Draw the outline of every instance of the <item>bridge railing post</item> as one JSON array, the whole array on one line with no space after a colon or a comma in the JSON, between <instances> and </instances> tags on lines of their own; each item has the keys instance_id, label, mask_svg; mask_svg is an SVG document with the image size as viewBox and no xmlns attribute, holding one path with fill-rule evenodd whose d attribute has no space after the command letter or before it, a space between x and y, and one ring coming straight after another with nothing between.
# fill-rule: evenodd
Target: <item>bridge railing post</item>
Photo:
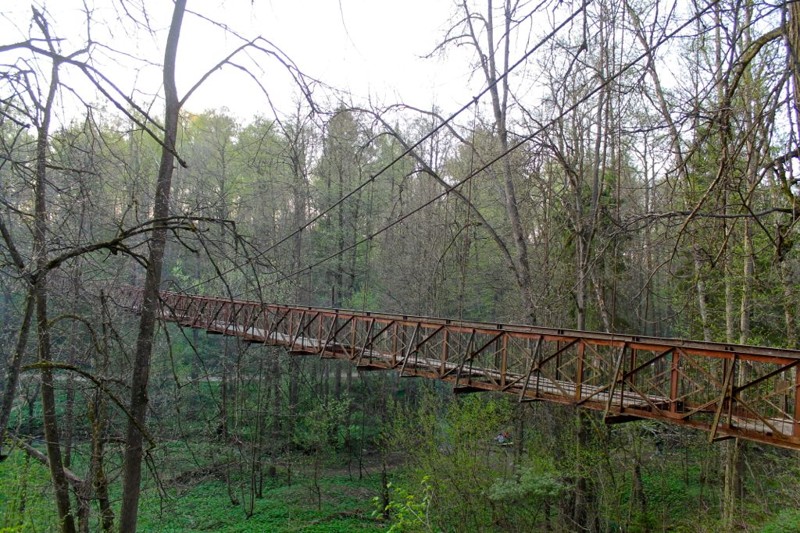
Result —
<instances>
[{"instance_id":1,"label":"bridge railing post","mask_svg":"<svg viewBox=\"0 0 800 533\"><path fill-rule=\"evenodd\" d=\"M575 401L580 401L582 396L583 381L584 375L584 366L585 344L582 340L578 344L577 351L578 355L575 379Z\"/></svg>"},{"instance_id":2,"label":"bridge railing post","mask_svg":"<svg viewBox=\"0 0 800 533\"><path fill-rule=\"evenodd\" d=\"M500 385L503 389L506 385L506 376L508 364L508 334L503 335L501 345L501 354L500 377Z\"/></svg>"},{"instance_id":3,"label":"bridge railing post","mask_svg":"<svg viewBox=\"0 0 800 533\"><path fill-rule=\"evenodd\" d=\"M679 366L680 362L680 350L673 350L671 356L670 387L670 397L669 395L670 404L669 411L672 413L677 413L678 409L679 379L680 380Z\"/></svg>"},{"instance_id":4,"label":"bridge railing post","mask_svg":"<svg viewBox=\"0 0 800 533\"><path fill-rule=\"evenodd\" d=\"M793 421L794 421L793 428L793 436L800 439L800 366L795 366L794 387L794 398Z\"/></svg>"},{"instance_id":5,"label":"bridge railing post","mask_svg":"<svg viewBox=\"0 0 800 533\"><path fill-rule=\"evenodd\" d=\"M446 367L449 354L449 345L450 333L449 329L445 329L443 332L442 348L440 361L439 374L440 376L444 375L447 370Z\"/></svg>"}]
</instances>

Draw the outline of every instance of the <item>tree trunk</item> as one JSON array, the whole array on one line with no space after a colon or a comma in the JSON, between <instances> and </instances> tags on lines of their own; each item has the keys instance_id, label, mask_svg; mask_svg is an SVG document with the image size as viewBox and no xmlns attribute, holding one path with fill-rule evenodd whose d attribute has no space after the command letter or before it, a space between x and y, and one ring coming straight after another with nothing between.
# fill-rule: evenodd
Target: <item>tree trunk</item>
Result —
<instances>
[{"instance_id":1,"label":"tree trunk","mask_svg":"<svg viewBox=\"0 0 800 533\"><path fill-rule=\"evenodd\" d=\"M592 519L593 512L594 492L592 482L587 476L582 473L583 465L577 465L579 472L573 488L574 492L574 506L572 510L572 516L573 526L578 526L584 531L597 531L596 520ZM577 460L583 461L584 451L589 445L589 423L587 417L589 416L585 411L581 410L576 412L578 427L576 437Z\"/></svg>"},{"instance_id":2,"label":"tree trunk","mask_svg":"<svg viewBox=\"0 0 800 533\"><path fill-rule=\"evenodd\" d=\"M585 243L580 233L576 239L576 252L575 254L576 268L575 299L576 309L576 326L577 330L582 331L586 329L587 279L585 252Z\"/></svg>"},{"instance_id":3,"label":"tree trunk","mask_svg":"<svg viewBox=\"0 0 800 533\"><path fill-rule=\"evenodd\" d=\"M14 352L6 372L6 378L5 387L3 393L2 404L0 404L0 451L5 438L5 431L9 420L12 407L18 384L21 365L27 346L33 312L35 305L35 300L33 296L33 286L29 286L28 293L26 299L22 323L20 327Z\"/></svg>"},{"instance_id":4,"label":"tree trunk","mask_svg":"<svg viewBox=\"0 0 800 533\"><path fill-rule=\"evenodd\" d=\"M104 532L113 530L114 516L108 489L109 483L104 470L104 447L109 421L107 414L107 405L105 393L97 388L93 399L89 405L89 416L92 432L90 474L87 480L91 482L95 496L98 501L101 511L101 524ZM101 292L101 311L103 315L102 330L102 351L98 354L97 367L100 375L107 375L109 364L109 338L111 327L105 294Z\"/></svg>"},{"instance_id":5,"label":"tree trunk","mask_svg":"<svg viewBox=\"0 0 800 533\"><path fill-rule=\"evenodd\" d=\"M164 220L169 214L169 205L180 104L175 83L176 56L182 21L186 6L186 0L176 0L167 41L163 71L165 96L165 115L164 140L156 186L154 213L156 221L151 241L144 287L141 314L132 374L130 409L132 418L128 424L124 457L122 502L120 520L120 531L131 532L136 531L140 491L143 435L140 429L145 426L148 403L147 392L154 334L159 302L159 291L167 232Z\"/></svg>"},{"instance_id":6,"label":"tree trunk","mask_svg":"<svg viewBox=\"0 0 800 533\"><path fill-rule=\"evenodd\" d=\"M64 456L63 462L65 467L71 468L72 451L74 438L74 428L75 422L74 418L75 390L75 382L74 375L71 371L66 377L66 395L64 407ZM74 364L74 358L70 356L69 364ZM72 346L68 349L72 352Z\"/></svg>"},{"instance_id":7,"label":"tree trunk","mask_svg":"<svg viewBox=\"0 0 800 533\"><path fill-rule=\"evenodd\" d=\"M788 3L788 7L789 13L787 19L787 23L786 34L789 46L790 67L792 72L794 91L795 109L797 122L795 126L800 127L800 2L794 1Z\"/></svg>"},{"instance_id":8,"label":"tree trunk","mask_svg":"<svg viewBox=\"0 0 800 533\"><path fill-rule=\"evenodd\" d=\"M784 259L779 265L783 295L784 318L785 322L786 340L786 347L796 349L797 347L797 327L795 315L796 305L796 297L790 264L788 259Z\"/></svg>"},{"instance_id":9,"label":"tree trunk","mask_svg":"<svg viewBox=\"0 0 800 533\"><path fill-rule=\"evenodd\" d=\"M44 264L47 260L44 251L44 233L46 214L44 207L44 180L42 175L42 181L37 180L37 189L41 186L41 192L37 191L37 213L36 234L34 248L40 275L34 286L37 314L37 324L39 361L42 365L41 370L41 397L43 413L44 431L49 465L53 481L62 532L75 532L75 523L70 507L69 489L65 475L60 446L60 438L57 419L53 372L48 365L51 361L50 342L50 327L47 309L47 278L44 274Z\"/></svg>"},{"instance_id":10,"label":"tree trunk","mask_svg":"<svg viewBox=\"0 0 800 533\"><path fill-rule=\"evenodd\" d=\"M223 442L227 443L229 438L229 415L230 411L229 404L230 393L229 388L229 348L228 337L221 338L222 348L221 366L220 397L220 418L217 430L217 434L222 438Z\"/></svg>"},{"instance_id":11,"label":"tree trunk","mask_svg":"<svg viewBox=\"0 0 800 533\"><path fill-rule=\"evenodd\" d=\"M281 419L282 415L282 405L281 386L282 376L279 352L273 348L270 353L271 367L270 377L272 385L272 403L271 443L270 447L271 463L269 471L270 477L276 477L277 471L278 453L283 439Z\"/></svg>"},{"instance_id":12,"label":"tree trunk","mask_svg":"<svg viewBox=\"0 0 800 533\"><path fill-rule=\"evenodd\" d=\"M785 32L789 46L789 54L790 64L793 80L796 120L795 128L800 128L800 2L788 2L789 12L786 21L787 26ZM780 268L785 302L785 314L787 338L787 346L794 349L797 345L797 334L795 312L795 293L789 267L785 262L781 262Z\"/></svg>"},{"instance_id":13,"label":"tree trunk","mask_svg":"<svg viewBox=\"0 0 800 533\"><path fill-rule=\"evenodd\" d=\"M35 199L33 252L36 268L33 286L33 295L35 300L38 341L38 358L41 366L41 396L45 437L49 465L52 478L61 529L65 532L75 532L75 523L71 508L68 482L65 475L61 452L52 369L48 365L51 361L51 348L50 327L48 313L47 268L47 227L48 213L46 193L47 181L47 161L49 149L49 129L52 110L59 81L59 61L54 59L52 67L50 84L46 101L42 109L42 119L37 128ZM41 14L35 11L35 19L46 38L51 51L55 51L46 23Z\"/></svg>"},{"instance_id":14,"label":"tree trunk","mask_svg":"<svg viewBox=\"0 0 800 533\"><path fill-rule=\"evenodd\" d=\"M692 248L696 293L703 334L703 341L710 342L713 340L710 325L710 321L708 309L708 300L705 281L705 275L703 271L699 246L693 243Z\"/></svg>"},{"instance_id":15,"label":"tree trunk","mask_svg":"<svg viewBox=\"0 0 800 533\"><path fill-rule=\"evenodd\" d=\"M508 0L504 4L503 36L501 40L502 50L497 50L494 33L494 0L488 0L485 16L476 16L464 0L460 6L464 14L465 31L468 35L469 43L478 54L483 75L488 85L500 153L506 153L509 148L507 125L508 100L509 94L508 77L500 78L497 65L498 57L502 52L502 72L508 72L512 32L512 22L514 8ZM512 264L516 280L519 288L527 322L536 324L535 298L533 293L527 239L519 211L514 175L510 159L506 156L501 163L501 174L503 187L505 210L510 224L515 253L512 258ZM485 33L485 48L481 41L481 28L476 29L473 24L477 20L483 21Z\"/></svg>"}]
</instances>

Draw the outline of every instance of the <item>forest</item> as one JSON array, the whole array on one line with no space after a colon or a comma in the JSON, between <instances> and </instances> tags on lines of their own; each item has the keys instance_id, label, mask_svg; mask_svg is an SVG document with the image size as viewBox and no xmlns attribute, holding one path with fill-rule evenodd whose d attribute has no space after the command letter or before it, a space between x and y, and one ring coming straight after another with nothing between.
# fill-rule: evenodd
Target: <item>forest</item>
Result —
<instances>
[{"instance_id":1,"label":"forest","mask_svg":"<svg viewBox=\"0 0 800 533\"><path fill-rule=\"evenodd\" d=\"M789 0L455 0L431 57L451 55L475 85L474 97L456 110L359 100L314 78L265 36L249 36L204 15L201 2L117 0L102 8L79 2L79 40L46 1L25 3L25 20L0 38L0 395L0 531L566 531L609 532L680 531L800 532L800 413L794 412L795 441L782 446L729 438L650 419L609 425L601 412L493 393L459 394L446 382L358 368L345 361L293 353L160 320L160 291L243 300L799 350L800 285L800 2ZM224 107L194 110L191 96L211 78L241 71L265 94L246 119ZM226 35L226 43L194 85L180 82L182 26L198 19ZM112 77L109 60L131 69L157 67L161 86L154 95ZM268 62L283 72L294 105L277 108L257 67ZM800 403L800 371L780 376L781 393L768 401ZM115 35L142 33L157 41L159 57L151 57ZM142 292L142 306L134 314L119 298L125 286Z\"/></svg>"}]
</instances>

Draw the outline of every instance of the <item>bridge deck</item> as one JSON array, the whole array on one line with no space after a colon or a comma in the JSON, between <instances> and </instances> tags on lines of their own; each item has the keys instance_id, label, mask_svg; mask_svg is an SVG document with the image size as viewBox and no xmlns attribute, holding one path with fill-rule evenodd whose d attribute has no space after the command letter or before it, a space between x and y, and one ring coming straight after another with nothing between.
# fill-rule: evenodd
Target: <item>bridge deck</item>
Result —
<instances>
[{"instance_id":1,"label":"bridge deck","mask_svg":"<svg viewBox=\"0 0 800 533\"><path fill-rule=\"evenodd\" d=\"M285 306L162 292L161 318L213 333L236 336L249 341L286 347L291 352L348 360L363 369L392 369L404 375L439 379L453 383L458 391L497 391L514 395L521 401L549 401L602 411L607 422L646 418L707 430L711 439L737 437L800 450L800 351L548 328L507 324L496 324L318 308ZM120 290L121 303L135 311L141 307L141 292L130 287Z\"/></svg>"}]
</instances>

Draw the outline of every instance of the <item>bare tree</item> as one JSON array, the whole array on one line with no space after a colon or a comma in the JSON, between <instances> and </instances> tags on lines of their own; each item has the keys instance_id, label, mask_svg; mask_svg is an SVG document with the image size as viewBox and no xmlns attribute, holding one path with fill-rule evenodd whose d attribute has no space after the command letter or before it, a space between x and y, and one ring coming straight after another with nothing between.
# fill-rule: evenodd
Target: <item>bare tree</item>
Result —
<instances>
[{"instance_id":1,"label":"bare tree","mask_svg":"<svg viewBox=\"0 0 800 533\"><path fill-rule=\"evenodd\" d=\"M487 0L485 11L475 11L467 0L458 2L459 19L449 31L439 49L451 45L467 45L473 49L478 59L478 66L489 89L494 131L496 136L498 153L507 153L511 145L509 138L509 116L513 100L509 83L509 71L514 29L530 16L519 13L520 3L506 0L498 8L492 0ZM513 255L511 254L513 268L527 320L535 324L537 320L528 247L528 239L520 213L515 173L509 156L498 163L499 169L494 165L486 169L502 183L505 210L511 230ZM501 19L498 23L495 19L499 12Z\"/></svg>"},{"instance_id":2,"label":"bare tree","mask_svg":"<svg viewBox=\"0 0 800 533\"><path fill-rule=\"evenodd\" d=\"M145 425L148 405L147 393L154 334L159 308L159 294L167 232L164 222L156 224L150 242L150 249L144 286L142 308L132 373L130 409L132 418L128 424L124 462L124 474L120 526L121 531L136 531L141 475L141 465L144 452L142 429ZM163 70L165 99L164 140L156 185L154 218L164 220L168 218L172 176L175 163L175 151L180 105L175 80L176 58L179 39L187 0L176 0L167 40Z\"/></svg>"}]
</instances>

